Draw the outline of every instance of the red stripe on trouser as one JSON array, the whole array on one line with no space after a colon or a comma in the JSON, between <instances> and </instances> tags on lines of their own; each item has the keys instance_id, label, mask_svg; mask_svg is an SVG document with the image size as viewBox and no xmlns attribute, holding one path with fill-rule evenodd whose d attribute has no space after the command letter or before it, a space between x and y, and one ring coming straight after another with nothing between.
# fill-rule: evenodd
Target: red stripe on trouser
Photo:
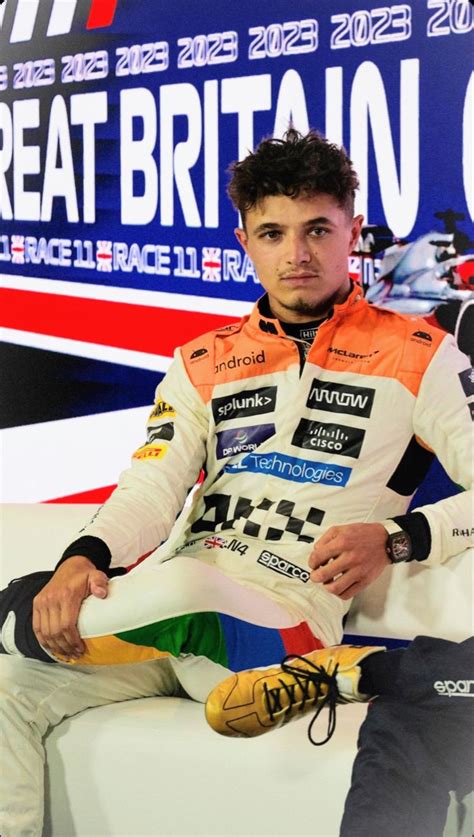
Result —
<instances>
[{"instance_id":1,"label":"red stripe on trouser","mask_svg":"<svg viewBox=\"0 0 474 837\"><path fill-rule=\"evenodd\" d=\"M207 331L235 322L236 318L222 315L193 312L108 301L8 289L0 289L1 324L5 327L92 343L163 355L171 357L175 348Z\"/></svg>"},{"instance_id":2,"label":"red stripe on trouser","mask_svg":"<svg viewBox=\"0 0 474 837\"><path fill-rule=\"evenodd\" d=\"M320 649L324 647L323 643L313 635L307 623L303 622L296 626L289 628L279 629L280 634L287 654L298 654L296 655L306 654L313 650Z\"/></svg>"},{"instance_id":3,"label":"red stripe on trouser","mask_svg":"<svg viewBox=\"0 0 474 837\"><path fill-rule=\"evenodd\" d=\"M87 29L90 29L110 26L113 21L117 4L117 0L93 0L90 10L86 26Z\"/></svg>"}]
</instances>

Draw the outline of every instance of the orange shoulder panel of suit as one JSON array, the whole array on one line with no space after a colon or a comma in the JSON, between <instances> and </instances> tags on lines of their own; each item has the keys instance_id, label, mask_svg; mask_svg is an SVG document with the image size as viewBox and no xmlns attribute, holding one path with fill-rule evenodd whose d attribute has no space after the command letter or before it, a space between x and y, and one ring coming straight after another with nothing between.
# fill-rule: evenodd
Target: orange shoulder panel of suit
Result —
<instances>
[{"instance_id":1,"label":"orange shoulder panel of suit","mask_svg":"<svg viewBox=\"0 0 474 837\"><path fill-rule=\"evenodd\" d=\"M341 323L341 328L335 320L331 329L331 319L326 329L321 329L317 343L317 350L311 359L328 370L378 376L396 379L413 394L417 396L423 375L439 346L446 336L444 331L427 323L425 319L370 305L364 305Z\"/></svg>"},{"instance_id":2,"label":"orange shoulder panel of suit","mask_svg":"<svg viewBox=\"0 0 474 837\"><path fill-rule=\"evenodd\" d=\"M197 390L205 404L210 401L215 383L216 351L221 342L225 344L234 338L241 330L248 317L245 317L233 324L205 333L182 346L180 350L185 368L191 382Z\"/></svg>"},{"instance_id":3,"label":"orange shoulder panel of suit","mask_svg":"<svg viewBox=\"0 0 474 837\"><path fill-rule=\"evenodd\" d=\"M264 332L258 333L257 340L255 329L247 328L248 316L232 326L228 326L206 334L185 345L181 350L186 370L192 383L198 390L205 403L209 401L216 385L253 378L270 373L284 370L293 363L299 363L298 351L292 340L278 339Z\"/></svg>"}]
</instances>

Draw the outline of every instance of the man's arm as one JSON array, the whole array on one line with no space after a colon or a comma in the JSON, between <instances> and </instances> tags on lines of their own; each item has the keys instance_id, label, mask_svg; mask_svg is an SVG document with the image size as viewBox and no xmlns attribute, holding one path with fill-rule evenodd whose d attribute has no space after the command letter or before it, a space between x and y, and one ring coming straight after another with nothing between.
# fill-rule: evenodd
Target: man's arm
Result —
<instances>
[{"instance_id":1,"label":"man's arm","mask_svg":"<svg viewBox=\"0 0 474 837\"><path fill-rule=\"evenodd\" d=\"M464 490L460 493L437 502L419 507L414 512L395 518L403 528L410 526L410 520L418 516L426 522L425 532L415 530L413 534L413 559L434 564L443 562L474 544L473 536L473 429L474 407L474 378L469 359L457 349L453 336L448 335L439 347L424 376L417 399L414 415L414 431L421 444L434 452L452 480Z\"/></svg>"},{"instance_id":2,"label":"man's arm","mask_svg":"<svg viewBox=\"0 0 474 837\"><path fill-rule=\"evenodd\" d=\"M419 508L410 513L393 517L397 524L409 535L411 543L410 560L441 562L473 545L472 442L472 417L474 413L474 380L468 359L457 349L452 338L448 336L441 344L425 374L418 396L414 414L414 431L423 446L435 452L452 480L465 489L462 493ZM391 562L387 550L389 534L381 523L359 523L331 527L315 545L309 559L312 581L324 583L327 590L343 599L350 599L375 580Z\"/></svg>"},{"instance_id":3,"label":"man's arm","mask_svg":"<svg viewBox=\"0 0 474 837\"><path fill-rule=\"evenodd\" d=\"M195 483L205 460L208 421L205 406L190 382L178 351L175 360L157 389L155 404L147 425L148 441L133 454L131 467L122 473L116 490L64 553L51 580L34 600L33 627L40 644L55 654L79 656L84 646L77 631L77 619L82 601L90 595L106 598L108 581L106 571L111 567L124 567L155 548L167 538L190 490Z\"/></svg>"},{"instance_id":4,"label":"man's arm","mask_svg":"<svg viewBox=\"0 0 474 837\"><path fill-rule=\"evenodd\" d=\"M147 423L147 441L133 454L131 466L121 474L116 490L79 534L79 538L64 552L64 557L73 554L72 550L89 558L97 568L105 571L110 567L126 567L167 539L190 490L195 485L205 461L208 430L208 413L205 405L189 380L178 349L175 360L156 390L155 404Z\"/></svg>"}]
</instances>

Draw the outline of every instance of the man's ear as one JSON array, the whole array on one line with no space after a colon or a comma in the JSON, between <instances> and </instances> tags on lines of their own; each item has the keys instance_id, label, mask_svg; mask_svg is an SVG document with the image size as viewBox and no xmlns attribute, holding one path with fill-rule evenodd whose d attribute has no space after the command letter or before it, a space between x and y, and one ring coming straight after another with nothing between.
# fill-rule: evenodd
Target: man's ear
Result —
<instances>
[{"instance_id":1,"label":"man's ear","mask_svg":"<svg viewBox=\"0 0 474 837\"><path fill-rule=\"evenodd\" d=\"M358 215L353 218L351 232L350 253L355 249L360 237L364 219L364 215Z\"/></svg>"},{"instance_id":2,"label":"man's ear","mask_svg":"<svg viewBox=\"0 0 474 837\"><path fill-rule=\"evenodd\" d=\"M235 228L234 233L237 239L245 252L248 254L248 237L244 228Z\"/></svg>"}]
</instances>

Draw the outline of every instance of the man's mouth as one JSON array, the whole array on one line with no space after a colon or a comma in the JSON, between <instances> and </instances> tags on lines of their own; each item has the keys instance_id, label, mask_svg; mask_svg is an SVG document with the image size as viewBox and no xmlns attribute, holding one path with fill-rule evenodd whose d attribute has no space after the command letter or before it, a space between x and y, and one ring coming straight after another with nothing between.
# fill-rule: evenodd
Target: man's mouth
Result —
<instances>
[{"instance_id":1,"label":"man's mouth","mask_svg":"<svg viewBox=\"0 0 474 837\"><path fill-rule=\"evenodd\" d=\"M284 275L280 278L286 284L295 285L302 284L306 284L311 281L315 279L319 278L318 273L293 273L291 274Z\"/></svg>"}]
</instances>

